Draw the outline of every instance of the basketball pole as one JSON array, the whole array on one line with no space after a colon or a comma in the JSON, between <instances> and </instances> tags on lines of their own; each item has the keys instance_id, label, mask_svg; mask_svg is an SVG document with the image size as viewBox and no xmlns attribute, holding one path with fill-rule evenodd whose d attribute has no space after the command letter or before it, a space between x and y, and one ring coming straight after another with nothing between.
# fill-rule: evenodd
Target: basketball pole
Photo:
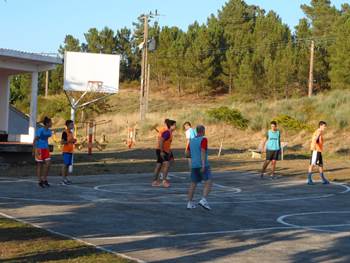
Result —
<instances>
[{"instance_id":1,"label":"basketball pole","mask_svg":"<svg viewBox=\"0 0 350 263\"><path fill-rule=\"evenodd\" d=\"M73 122L75 126L75 115L76 111L75 104L75 100L76 99L72 98L71 113L71 119ZM72 158L72 165L69 166L69 173L73 173L74 156L74 155L73 153ZM74 131L72 131L73 133L74 135Z\"/></svg>"}]
</instances>

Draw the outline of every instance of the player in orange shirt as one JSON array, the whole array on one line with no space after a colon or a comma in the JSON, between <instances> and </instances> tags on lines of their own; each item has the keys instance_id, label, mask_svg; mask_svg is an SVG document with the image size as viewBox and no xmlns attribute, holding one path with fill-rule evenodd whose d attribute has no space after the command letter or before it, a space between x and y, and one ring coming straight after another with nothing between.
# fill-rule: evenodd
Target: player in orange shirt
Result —
<instances>
[{"instance_id":1,"label":"player in orange shirt","mask_svg":"<svg viewBox=\"0 0 350 263\"><path fill-rule=\"evenodd\" d=\"M71 120L67 120L66 123L66 127L62 134L62 137L61 142L63 146L62 152L63 156L62 179L63 177L62 184L63 185L67 185L72 183L68 179L68 173L69 165L70 167L73 163L73 159L74 145L77 141L74 137L73 131L74 127L74 122Z\"/></svg>"},{"instance_id":2,"label":"player in orange shirt","mask_svg":"<svg viewBox=\"0 0 350 263\"><path fill-rule=\"evenodd\" d=\"M162 169L163 179L163 186L166 188L170 187L170 183L167 179L168 171L169 171L170 161L174 159L171 149L171 145L173 137L173 133L176 128L176 121L167 119L165 121L166 127L161 128L158 132L157 145L156 153L157 159L157 163L154 174L154 179L152 185L155 187L160 186L160 177L159 179L160 172Z\"/></svg>"},{"instance_id":3,"label":"player in orange shirt","mask_svg":"<svg viewBox=\"0 0 350 263\"><path fill-rule=\"evenodd\" d=\"M323 159L322 155L324 142L324 132L327 126L326 122L322 121L319 122L319 127L314 133L312 138L311 147L312 156L311 157L310 164L308 172L308 182L309 186L314 184L312 178L312 173L314 166L318 166L319 168L320 175L323 182L323 184L329 184L329 180L325 177L324 172L323 163Z\"/></svg>"}]
</instances>

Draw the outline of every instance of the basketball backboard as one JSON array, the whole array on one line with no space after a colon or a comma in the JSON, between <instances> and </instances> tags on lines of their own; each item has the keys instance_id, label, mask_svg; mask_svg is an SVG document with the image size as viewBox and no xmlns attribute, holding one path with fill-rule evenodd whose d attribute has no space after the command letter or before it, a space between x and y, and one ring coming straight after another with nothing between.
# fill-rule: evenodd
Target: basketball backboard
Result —
<instances>
[{"instance_id":1,"label":"basketball backboard","mask_svg":"<svg viewBox=\"0 0 350 263\"><path fill-rule=\"evenodd\" d=\"M66 52L64 59L64 90L72 92L93 92L113 94L118 92L119 88L119 81L120 59L120 55L98 54L93 53L71 52ZM103 83L98 85L91 85L91 83Z\"/></svg>"}]
</instances>

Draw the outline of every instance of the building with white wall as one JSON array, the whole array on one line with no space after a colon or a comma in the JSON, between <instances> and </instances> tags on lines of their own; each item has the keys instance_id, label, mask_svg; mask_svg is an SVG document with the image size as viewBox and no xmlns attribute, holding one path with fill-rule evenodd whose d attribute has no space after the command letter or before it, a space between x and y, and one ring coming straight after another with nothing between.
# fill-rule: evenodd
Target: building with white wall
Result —
<instances>
[{"instance_id":1,"label":"building with white wall","mask_svg":"<svg viewBox=\"0 0 350 263\"><path fill-rule=\"evenodd\" d=\"M8 138L9 143L14 142L28 144L33 142L35 131L37 124L37 113L38 79L38 73L54 69L57 65L62 64L62 58L36 54L0 48L0 133L4 133L9 135ZM14 131L13 127L16 127L16 119L11 119L10 116L11 111L10 104L10 77L21 73L30 73L32 77L31 86L31 93L27 95L31 97L29 120L29 126L27 132L23 134L11 134L11 130Z\"/></svg>"}]
</instances>

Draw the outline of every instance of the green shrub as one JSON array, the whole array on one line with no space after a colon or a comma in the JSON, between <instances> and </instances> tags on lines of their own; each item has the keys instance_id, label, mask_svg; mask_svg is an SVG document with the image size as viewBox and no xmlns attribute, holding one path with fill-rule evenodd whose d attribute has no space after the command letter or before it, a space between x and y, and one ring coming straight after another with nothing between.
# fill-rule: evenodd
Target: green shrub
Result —
<instances>
[{"instance_id":1,"label":"green shrub","mask_svg":"<svg viewBox=\"0 0 350 263\"><path fill-rule=\"evenodd\" d=\"M310 127L304 123L297 119L290 116L288 115L282 114L273 119L278 123L278 125L288 130L297 131L306 130L310 130Z\"/></svg>"},{"instance_id":2,"label":"green shrub","mask_svg":"<svg viewBox=\"0 0 350 263\"><path fill-rule=\"evenodd\" d=\"M213 109L207 111L208 116L213 119L222 122L232 125L237 128L244 129L248 127L249 120L243 117L243 116L240 111L239 111L235 109L231 109L227 107L221 107Z\"/></svg>"},{"instance_id":3,"label":"green shrub","mask_svg":"<svg viewBox=\"0 0 350 263\"><path fill-rule=\"evenodd\" d=\"M342 108L344 109L339 109L339 110L335 112L334 117L335 121L332 123L337 125L337 128L342 129L344 129L348 127L349 125L349 118L350 110L347 108Z\"/></svg>"},{"instance_id":4,"label":"green shrub","mask_svg":"<svg viewBox=\"0 0 350 263\"><path fill-rule=\"evenodd\" d=\"M41 119L45 116L48 116L52 118L56 117L67 118L70 116L70 106L67 99L64 95L54 95L56 96L51 96L47 98L41 97L39 97L38 104L38 111L39 119Z\"/></svg>"}]
</instances>

